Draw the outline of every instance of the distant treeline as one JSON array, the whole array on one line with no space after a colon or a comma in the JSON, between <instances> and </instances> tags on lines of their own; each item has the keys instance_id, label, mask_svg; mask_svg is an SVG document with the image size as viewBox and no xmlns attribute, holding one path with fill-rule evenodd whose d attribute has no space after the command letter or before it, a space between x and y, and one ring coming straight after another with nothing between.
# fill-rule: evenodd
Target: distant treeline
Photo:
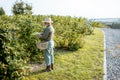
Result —
<instances>
[{"instance_id":1,"label":"distant treeline","mask_svg":"<svg viewBox=\"0 0 120 80\"><path fill-rule=\"evenodd\" d=\"M111 23L113 24L109 27L116 29L120 29L120 23Z\"/></svg>"}]
</instances>

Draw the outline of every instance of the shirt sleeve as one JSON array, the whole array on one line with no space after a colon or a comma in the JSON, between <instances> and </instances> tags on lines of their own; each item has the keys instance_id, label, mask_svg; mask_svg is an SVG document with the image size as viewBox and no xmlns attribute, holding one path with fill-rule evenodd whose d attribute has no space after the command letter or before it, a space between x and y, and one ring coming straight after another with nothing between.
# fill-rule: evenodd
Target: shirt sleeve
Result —
<instances>
[{"instance_id":1,"label":"shirt sleeve","mask_svg":"<svg viewBox=\"0 0 120 80\"><path fill-rule=\"evenodd\" d=\"M41 38L45 40L46 39L48 38L50 33L50 29L48 28L46 28L41 37Z\"/></svg>"}]
</instances>

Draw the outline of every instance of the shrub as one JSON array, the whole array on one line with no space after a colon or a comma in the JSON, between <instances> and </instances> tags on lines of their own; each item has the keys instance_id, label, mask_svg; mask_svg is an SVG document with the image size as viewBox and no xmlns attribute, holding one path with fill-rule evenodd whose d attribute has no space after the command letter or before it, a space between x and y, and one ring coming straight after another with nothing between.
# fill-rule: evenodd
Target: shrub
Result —
<instances>
[{"instance_id":1,"label":"shrub","mask_svg":"<svg viewBox=\"0 0 120 80\"><path fill-rule=\"evenodd\" d=\"M107 26L99 22L93 22L90 24L94 27L103 28Z\"/></svg>"},{"instance_id":2,"label":"shrub","mask_svg":"<svg viewBox=\"0 0 120 80\"><path fill-rule=\"evenodd\" d=\"M39 41L39 39L31 35L31 34L35 32L39 32L43 31L44 26L43 28L42 19L43 21L45 17L51 17L54 22L53 25L55 29L55 38L54 36L55 43L55 47L58 48L63 48L74 51L74 50L78 50L78 49L83 47L85 42L83 38L87 35L85 34L90 34L93 32L91 27L88 27L87 23L86 25L87 19L83 18L78 18L67 16L66 17L62 16L45 16L37 15L39 16L27 15L8 16L2 15L4 16L0 16L0 56L0 79L7 80L12 80L19 79L27 73L29 69L26 69L26 62L33 61L37 61L35 60L42 61L43 59L43 55L42 55L40 50L36 48L36 44L35 46L36 41Z\"/></svg>"},{"instance_id":3,"label":"shrub","mask_svg":"<svg viewBox=\"0 0 120 80\"><path fill-rule=\"evenodd\" d=\"M12 44L12 39L8 39L11 37L8 37L8 34L11 34L5 29L6 30L0 29L0 54L1 52L0 57L0 79L3 80L11 80L22 79L23 76L26 75L26 68L25 64L26 62L21 59L18 55L21 54L17 51L16 51L15 47L10 46L11 42Z\"/></svg>"}]
</instances>

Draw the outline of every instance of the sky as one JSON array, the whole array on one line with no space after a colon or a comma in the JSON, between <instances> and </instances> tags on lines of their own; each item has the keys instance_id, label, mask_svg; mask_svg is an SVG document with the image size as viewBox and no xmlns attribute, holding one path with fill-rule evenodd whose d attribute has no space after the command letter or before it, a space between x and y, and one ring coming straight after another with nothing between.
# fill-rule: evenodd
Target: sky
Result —
<instances>
[{"instance_id":1,"label":"sky","mask_svg":"<svg viewBox=\"0 0 120 80\"><path fill-rule=\"evenodd\" d=\"M37 14L44 15L58 15L67 16L65 15L70 16L77 17L94 18L120 18L120 0L21 0L23 1L31 5L32 5L33 9L32 10L33 14L39 15ZM16 1L20 1L18 0L0 0L0 7L4 7L3 8L5 11L7 15L12 15L12 7L15 2Z\"/></svg>"}]
</instances>

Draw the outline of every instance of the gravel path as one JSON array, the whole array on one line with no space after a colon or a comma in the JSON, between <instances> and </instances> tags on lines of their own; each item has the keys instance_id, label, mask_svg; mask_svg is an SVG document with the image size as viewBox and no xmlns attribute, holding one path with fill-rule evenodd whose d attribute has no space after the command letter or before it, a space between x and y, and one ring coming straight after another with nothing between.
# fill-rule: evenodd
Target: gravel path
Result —
<instances>
[{"instance_id":1,"label":"gravel path","mask_svg":"<svg viewBox=\"0 0 120 80\"><path fill-rule=\"evenodd\" d=\"M105 58L106 60L106 67L105 65L106 69L106 80L120 80L120 29L113 29L109 28L108 28L101 29L104 31L105 37L105 47L106 51L105 49L106 56Z\"/></svg>"}]
</instances>

